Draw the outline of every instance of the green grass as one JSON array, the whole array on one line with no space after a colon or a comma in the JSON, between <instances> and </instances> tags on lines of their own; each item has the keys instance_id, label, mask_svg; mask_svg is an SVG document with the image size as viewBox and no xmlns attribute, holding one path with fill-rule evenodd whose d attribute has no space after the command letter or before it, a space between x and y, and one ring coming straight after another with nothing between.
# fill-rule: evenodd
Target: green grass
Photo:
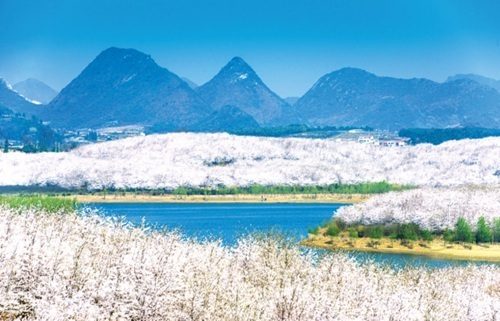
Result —
<instances>
[{"instance_id":1,"label":"green grass","mask_svg":"<svg viewBox=\"0 0 500 321\"><path fill-rule=\"evenodd\" d=\"M29 208L44 210L49 213L64 212L71 212L75 210L77 206L76 199L64 199L55 197L35 195L26 195L8 196L0 195L0 206L7 206L14 209Z\"/></svg>"}]
</instances>

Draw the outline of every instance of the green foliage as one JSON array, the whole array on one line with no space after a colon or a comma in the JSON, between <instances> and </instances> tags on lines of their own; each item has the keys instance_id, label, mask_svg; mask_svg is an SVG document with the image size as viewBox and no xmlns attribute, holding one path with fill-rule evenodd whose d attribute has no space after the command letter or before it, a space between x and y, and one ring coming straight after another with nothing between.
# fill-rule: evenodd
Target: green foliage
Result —
<instances>
[{"instance_id":1,"label":"green foliage","mask_svg":"<svg viewBox=\"0 0 500 321\"><path fill-rule=\"evenodd\" d=\"M434 237L430 231L426 229L421 232L421 237L423 241L425 241L430 242L434 240Z\"/></svg>"},{"instance_id":2,"label":"green foliage","mask_svg":"<svg viewBox=\"0 0 500 321\"><path fill-rule=\"evenodd\" d=\"M455 241L455 234L452 229L446 229L443 234L443 238L445 242L449 242L450 243Z\"/></svg>"},{"instance_id":3,"label":"green foliage","mask_svg":"<svg viewBox=\"0 0 500 321\"><path fill-rule=\"evenodd\" d=\"M411 240L415 241L418 240L418 237L420 229L418 225L414 223L411 223L407 224L402 224L401 227L401 237L402 239Z\"/></svg>"},{"instance_id":4,"label":"green foliage","mask_svg":"<svg viewBox=\"0 0 500 321\"><path fill-rule=\"evenodd\" d=\"M492 234L490 229L487 225L484 217L480 217L477 224L476 233L475 237L477 243L487 243L492 241Z\"/></svg>"},{"instance_id":5,"label":"green foliage","mask_svg":"<svg viewBox=\"0 0 500 321\"><path fill-rule=\"evenodd\" d=\"M330 223L327 228L325 235L330 236L338 236L340 233L341 232L338 226L334 223Z\"/></svg>"},{"instance_id":6,"label":"green foliage","mask_svg":"<svg viewBox=\"0 0 500 321\"><path fill-rule=\"evenodd\" d=\"M460 217L456 225L455 230L455 241L471 243L475 242L474 241L474 236L471 229L469 225L463 217Z\"/></svg>"},{"instance_id":7,"label":"green foliage","mask_svg":"<svg viewBox=\"0 0 500 321\"><path fill-rule=\"evenodd\" d=\"M8 153L9 149L9 142L7 138L6 137L4 144L4 153Z\"/></svg>"},{"instance_id":8,"label":"green foliage","mask_svg":"<svg viewBox=\"0 0 500 321\"><path fill-rule=\"evenodd\" d=\"M226 195L243 194L248 195L271 194L287 195L292 194L376 194L385 193L391 191L399 191L411 189L413 187L396 185L383 182L351 184L334 184L319 186L293 186L287 185L265 186L254 184L250 186L235 187L218 186L214 188L194 187L183 186L172 190L163 190L163 194L184 195ZM223 166L230 161L214 161L206 166ZM147 193L151 191L144 191Z\"/></svg>"},{"instance_id":9,"label":"green foliage","mask_svg":"<svg viewBox=\"0 0 500 321\"><path fill-rule=\"evenodd\" d=\"M334 222L338 227L341 231L345 231L347 228L347 224L343 219L339 218L334 218Z\"/></svg>"},{"instance_id":10,"label":"green foliage","mask_svg":"<svg viewBox=\"0 0 500 321\"><path fill-rule=\"evenodd\" d=\"M308 229L308 233L314 235L318 235L319 231L319 227L314 227L316 228L310 228Z\"/></svg>"},{"instance_id":11,"label":"green foliage","mask_svg":"<svg viewBox=\"0 0 500 321\"><path fill-rule=\"evenodd\" d=\"M358 231L353 227L350 227L348 230L350 239L351 238L355 238L355 239L359 237L358 235Z\"/></svg>"},{"instance_id":12,"label":"green foliage","mask_svg":"<svg viewBox=\"0 0 500 321\"><path fill-rule=\"evenodd\" d=\"M500 217L496 217L498 218L494 218L493 223L492 233L493 235L493 242L500 242Z\"/></svg>"},{"instance_id":13,"label":"green foliage","mask_svg":"<svg viewBox=\"0 0 500 321\"><path fill-rule=\"evenodd\" d=\"M0 196L0 205L7 206L14 209L29 208L39 209L44 210L51 213L60 212L70 212L74 211L77 207L76 199L66 199L54 197L33 195L20 195L18 196Z\"/></svg>"},{"instance_id":14,"label":"green foliage","mask_svg":"<svg viewBox=\"0 0 500 321\"><path fill-rule=\"evenodd\" d=\"M383 231L382 227L378 226L375 227L371 229L370 230L370 238L377 239L381 239L383 236Z\"/></svg>"}]
</instances>

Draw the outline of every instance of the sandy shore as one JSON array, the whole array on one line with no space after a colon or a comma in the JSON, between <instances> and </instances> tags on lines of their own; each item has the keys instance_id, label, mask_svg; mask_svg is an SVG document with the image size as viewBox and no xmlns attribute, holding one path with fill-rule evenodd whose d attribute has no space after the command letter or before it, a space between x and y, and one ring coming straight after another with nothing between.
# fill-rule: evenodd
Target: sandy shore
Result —
<instances>
[{"instance_id":1,"label":"sandy shore","mask_svg":"<svg viewBox=\"0 0 500 321\"><path fill-rule=\"evenodd\" d=\"M406 254L426 256L445 259L458 260L500 262L500 244L490 244L486 245L466 244L467 245L446 243L441 239L437 239L431 242L415 241L410 241L412 248L402 245L399 240L391 240L386 238L378 240L373 240L369 238L364 238L352 239L345 236L335 237L331 237L320 235L309 235L311 236L300 243L303 245L334 250L350 250L372 252L383 253Z\"/></svg>"},{"instance_id":2,"label":"sandy shore","mask_svg":"<svg viewBox=\"0 0 500 321\"><path fill-rule=\"evenodd\" d=\"M117 194L109 194L105 195L99 194L95 194L63 196L69 198L76 198L79 203L99 203L103 202L112 203L359 203L371 197L373 195L367 195L355 194L351 195L341 194L298 194L280 195L276 194L270 195L246 195L242 194L234 195L210 195L206 196L200 195L183 196L175 195L162 195L154 196L144 194L121 193Z\"/></svg>"}]
</instances>

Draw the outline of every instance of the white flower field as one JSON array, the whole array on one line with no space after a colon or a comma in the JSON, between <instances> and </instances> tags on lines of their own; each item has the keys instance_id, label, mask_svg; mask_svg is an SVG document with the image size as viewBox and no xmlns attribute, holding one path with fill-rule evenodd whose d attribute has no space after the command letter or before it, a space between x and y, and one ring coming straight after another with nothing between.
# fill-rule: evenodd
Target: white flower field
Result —
<instances>
[{"instance_id":1,"label":"white flower field","mask_svg":"<svg viewBox=\"0 0 500 321\"><path fill-rule=\"evenodd\" d=\"M245 237L235 247L227 248L216 242L200 243L183 241L177 232L158 232L131 227L120 221L103 218L91 212L85 214L67 213L50 213L26 209L23 214L7 208L0 208L0 318L7 320L16 317L23 320L296 320L497 320L500 316L500 266L484 266L452 267L434 270L423 268L409 268L398 271L368 263L361 266L345 254L339 253L317 260L311 255L304 255L297 246L280 240L277 236L265 238Z\"/></svg>"},{"instance_id":2,"label":"white flower field","mask_svg":"<svg viewBox=\"0 0 500 321\"><path fill-rule=\"evenodd\" d=\"M181 186L215 186L220 183L229 186L246 186L254 184L269 185L324 185L334 183L353 183L386 181L390 183L421 186L500 185L500 138L488 138L477 140L451 141L437 146L426 144L393 148L348 142L337 142L333 140L314 139L246 137L223 134L204 134L180 133L129 138L117 141L88 145L66 153L21 154L17 153L0 154L0 185L55 185L68 188L79 188L100 189L104 187L153 189L160 188L173 188Z\"/></svg>"}]
</instances>

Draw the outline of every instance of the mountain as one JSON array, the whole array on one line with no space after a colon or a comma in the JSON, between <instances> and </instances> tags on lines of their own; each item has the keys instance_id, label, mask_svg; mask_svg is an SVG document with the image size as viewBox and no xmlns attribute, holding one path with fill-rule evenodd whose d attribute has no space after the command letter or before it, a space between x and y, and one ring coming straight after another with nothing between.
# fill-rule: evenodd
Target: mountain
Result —
<instances>
[{"instance_id":1,"label":"mountain","mask_svg":"<svg viewBox=\"0 0 500 321\"><path fill-rule=\"evenodd\" d=\"M67 86L58 94L44 110L42 114L43 118L51 121L54 126L72 128L93 128L134 124L146 125L160 122L167 124L173 128L182 127L188 127L200 121L209 115L212 111L189 86L186 82L168 70L157 65L150 56L133 49L122 49L113 47L102 52Z\"/></svg>"},{"instance_id":2,"label":"mountain","mask_svg":"<svg viewBox=\"0 0 500 321\"><path fill-rule=\"evenodd\" d=\"M26 99L17 92L6 82L0 78L0 104L2 104L7 108L11 109L13 112L18 113L29 115L33 115L39 110L40 106L32 103Z\"/></svg>"},{"instance_id":3,"label":"mountain","mask_svg":"<svg viewBox=\"0 0 500 321\"><path fill-rule=\"evenodd\" d=\"M229 105L237 107L254 118L259 124L265 126L282 124L287 122L290 115L290 111L291 107L282 99L267 87L252 68L240 57L235 57L224 67L220 71L215 77L205 84L197 88L196 91L213 109L218 110L224 106Z\"/></svg>"},{"instance_id":4,"label":"mountain","mask_svg":"<svg viewBox=\"0 0 500 321\"><path fill-rule=\"evenodd\" d=\"M456 74L458 75L448 77L447 82L463 79L467 79L472 80L478 83L495 88L500 94L500 80L497 80L473 74Z\"/></svg>"},{"instance_id":5,"label":"mountain","mask_svg":"<svg viewBox=\"0 0 500 321\"><path fill-rule=\"evenodd\" d=\"M286 102L291 106L295 105L296 103L300 98L301 97L285 97L284 100Z\"/></svg>"},{"instance_id":6,"label":"mountain","mask_svg":"<svg viewBox=\"0 0 500 321\"><path fill-rule=\"evenodd\" d=\"M189 79L185 77L180 78L187 83L192 90L193 88L193 90L199 87L198 85Z\"/></svg>"},{"instance_id":7,"label":"mountain","mask_svg":"<svg viewBox=\"0 0 500 321\"><path fill-rule=\"evenodd\" d=\"M13 89L23 96L32 101L38 102L42 104L48 104L57 95L57 91L52 88L46 84L38 80L33 78L28 79L13 85Z\"/></svg>"},{"instance_id":8,"label":"mountain","mask_svg":"<svg viewBox=\"0 0 500 321\"><path fill-rule=\"evenodd\" d=\"M344 68L321 77L311 89L302 97L298 100L294 107L302 123L317 126L334 125L339 126L370 126L376 128L395 130L403 128L426 128L435 127L440 128L465 123L485 127L499 128L500 122L500 94L493 89L470 80L462 79L441 84L425 79L401 79L386 77L379 77L360 69L350 68Z\"/></svg>"},{"instance_id":9,"label":"mountain","mask_svg":"<svg viewBox=\"0 0 500 321\"><path fill-rule=\"evenodd\" d=\"M206 119L194 126L194 131L205 132L231 132L261 128L254 118L240 109L234 106L227 105L215 111Z\"/></svg>"}]
</instances>

